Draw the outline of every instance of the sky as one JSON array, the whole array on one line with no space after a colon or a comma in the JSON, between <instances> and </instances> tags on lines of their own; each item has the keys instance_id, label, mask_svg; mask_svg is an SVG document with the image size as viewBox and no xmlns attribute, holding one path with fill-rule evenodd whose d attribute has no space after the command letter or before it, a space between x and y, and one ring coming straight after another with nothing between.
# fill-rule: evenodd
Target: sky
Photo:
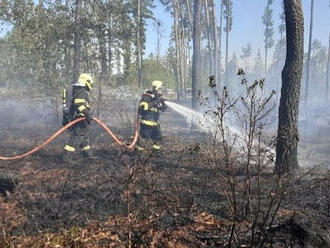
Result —
<instances>
[{"instance_id":1,"label":"sky","mask_svg":"<svg viewBox=\"0 0 330 248\"><path fill-rule=\"evenodd\" d=\"M264 36L263 38L264 27L261 20L267 1L268 0L233 0L233 23L232 30L230 33L229 50L230 58L234 52L238 57L241 53L242 47L247 45L249 42L252 46L252 57L254 57L259 48L262 54L264 51L263 46ZM313 39L317 39L321 41L324 46L328 46L329 35L330 31L330 15L329 0L314 0L314 20ZM163 24L161 43L160 45L161 51L161 55L164 55L169 45L169 39L171 30L171 26L173 22L172 17L164 11L164 7L159 2L159 0L155 0L156 7L153 11L156 19L160 19ZM152 21L148 21L147 32L146 49L145 56L147 56L151 53L156 54L157 38L157 34ZM278 41L280 34L279 36L278 28L280 21L279 17L282 10L281 4L282 0L274 0L273 6L274 34L274 39ZM308 39L310 20L310 8L311 0L303 0L303 4L305 28L305 50L307 50L308 44ZM3 36L9 28L9 27L0 24L0 36ZM216 4L218 24L219 24L220 0L215 0ZM223 50L225 45L225 40L223 35L222 44Z\"/></svg>"},{"instance_id":2,"label":"sky","mask_svg":"<svg viewBox=\"0 0 330 248\"><path fill-rule=\"evenodd\" d=\"M263 48L264 36L263 38L264 27L262 23L262 17L267 1L268 0L233 0L233 22L232 31L230 32L229 51L231 57L234 51L238 57L241 53L242 47L247 45L249 42L252 46L252 57L254 57L259 49L263 53ZM328 46L329 35L330 31L330 15L329 0L314 0L314 18L313 39L317 39L321 41L324 46ZM155 18L160 19L164 24L164 31L162 32L161 45L161 54L165 54L169 44L169 37L173 21L169 14L164 12L164 7L156 0L157 6L154 10ZM156 53L157 36L151 20L148 23L147 34L146 55L152 53ZM274 40L278 40L280 36L278 29L280 22L280 15L282 11L281 0L274 0L273 6L274 34ZM310 10L311 0L303 0L303 5L305 29L305 50L308 46L308 40L310 20ZM220 0L216 0L217 15L218 23L219 25ZM225 40L223 35L222 45L224 50Z\"/></svg>"}]
</instances>

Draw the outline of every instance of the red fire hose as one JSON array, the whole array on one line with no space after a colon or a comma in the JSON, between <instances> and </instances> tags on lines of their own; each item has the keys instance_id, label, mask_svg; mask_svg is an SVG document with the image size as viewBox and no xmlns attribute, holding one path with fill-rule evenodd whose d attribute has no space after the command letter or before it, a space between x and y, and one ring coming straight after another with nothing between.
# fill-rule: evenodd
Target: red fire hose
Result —
<instances>
[{"instance_id":1,"label":"red fire hose","mask_svg":"<svg viewBox=\"0 0 330 248\"><path fill-rule=\"evenodd\" d=\"M0 160L14 160L23 158L28 156L36 152L47 145L67 129L73 125L85 119L83 118L79 118L69 123L65 126L60 129L45 141L31 150L23 154L11 157L8 157L0 156ZM94 117L93 120L97 123L114 139L117 144L127 149L133 149L138 139L139 127L139 116L137 113L136 117L136 121L135 134L132 143L128 145L124 142L119 139L103 122L98 119Z\"/></svg>"}]
</instances>

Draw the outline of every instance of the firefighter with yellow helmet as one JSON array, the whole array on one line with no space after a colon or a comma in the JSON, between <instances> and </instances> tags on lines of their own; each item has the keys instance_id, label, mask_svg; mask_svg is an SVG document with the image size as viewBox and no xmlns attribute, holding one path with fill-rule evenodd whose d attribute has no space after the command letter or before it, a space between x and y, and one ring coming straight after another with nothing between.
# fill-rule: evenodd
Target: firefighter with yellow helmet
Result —
<instances>
[{"instance_id":1,"label":"firefighter with yellow helmet","mask_svg":"<svg viewBox=\"0 0 330 248\"><path fill-rule=\"evenodd\" d=\"M91 120L89 100L90 92L92 88L93 82L92 76L86 73L82 73L79 77L78 81L70 86L63 90L63 126L72 121L78 118L83 117L86 119L77 123L70 128L70 136L64 148L65 152L64 156L64 160L67 161L71 158L71 155L77 151L80 151L85 158L90 156L89 133L90 122Z\"/></svg>"},{"instance_id":2,"label":"firefighter with yellow helmet","mask_svg":"<svg viewBox=\"0 0 330 248\"><path fill-rule=\"evenodd\" d=\"M152 89L148 90L143 94L139 103L139 107L138 109L140 117L140 138L148 140L152 140L152 149L160 150L161 148L159 143L161 139L161 128L159 123L159 119L161 112L166 111L167 106L163 97L162 99L161 89L164 84L160 81L156 80L152 82ZM145 149L141 146L141 139L140 140L137 146L137 150L141 150Z\"/></svg>"}]
</instances>

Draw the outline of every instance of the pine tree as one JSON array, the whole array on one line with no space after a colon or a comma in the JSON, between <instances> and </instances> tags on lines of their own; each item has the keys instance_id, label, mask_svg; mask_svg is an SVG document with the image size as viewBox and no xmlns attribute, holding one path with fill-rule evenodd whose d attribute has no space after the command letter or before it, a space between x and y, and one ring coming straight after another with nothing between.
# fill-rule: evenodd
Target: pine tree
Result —
<instances>
[{"instance_id":1,"label":"pine tree","mask_svg":"<svg viewBox=\"0 0 330 248\"><path fill-rule=\"evenodd\" d=\"M142 87L143 83L143 79L142 77L143 73L142 68L142 60L144 52L146 39L145 35L146 27L146 20L154 18L151 9L155 7L152 0L130 0L126 6L131 10L134 20L135 41L136 53L136 61L137 75L138 87Z\"/></svg>"},{"instance_id":2,"label":"pine tree","mask_svg":"<svg viewBox=\"0 0 330 248\"><path fill-rule=\"evenodd\" d=\"M199 81L201 77L200 76L200 51L201 29L201 0L195 0L194 3L194 9L193 30L193 54L192 75L192 108L196 109L197 107L197 102Z\"/></svg>"},{"instance_id":3,"label":"pine tree","mask_svg":"<svg viewBox=\"0 0 330 248\"><path fill-rule=\"evenodd\" d=\"M73 76L73 82L75 82L77 81L80 69L80 64L81 36L82 31L83 27L81 24L82 15L81 11L82 5L82 0L76 0L75 5L75 12L74 39L74 57Z\"/></svg>"},{"instance_id":4,"label":"pine tree","mask_svg":"<svg viewBox=\"0 0 330 248\"><path fill-rule=\"evenodd\" d=\"M252 54L252 47L250 43L249 43L245 46L247 47L242 47L242 55L240 55L241 59L245 60L244 61L244 65L243 66L245 72L246 70L246 73L249 69L249 61L248 61Z\"/></svg>"},{"instance_id":5,"label":"pine tree","mask_svg":"<svg viewBox=\"0 0 330 248\"><path fill-rule=\"evenodd\" d=\"M325 97L326 101L328 101L329 88L330 68L330 34L329 37L328 52L327 68L326 73L326 88L325 92L326 96Z\"/></svg>"},{"instance_id":6,"label":"pine tree","mask_svg":"<svg viewBox=\"0 0 330 248\"><path fill-rule=\"evenodd\" d=\"M176 0L171 1L167 0L161 0L161 3L165 6L165 10L169 12L173 17L172 33L171 38L171 42L174 42L175 54L175 66L174 70L176 81L177 98L186 97L186 90L188 83L186 82L190 81L190 76L188 71L189 65L189 56L188 54L190 50L189 48L192 36L193 27L192 10L191 5L191 0L180 1Z\"/></svg>"},{"instance_id":7,"label":"pine tree","mask_svg":"<svg viewBox=\"0 0 330 248\"><path fill-rule=\"evenodd\" d=\"M264 14L262 17L263 23L265 26L264 36L265 54L265 67L264 74L266 79L267 69L267 63L268 49L272 48L274 44L273 35L274 33L273 28L273 24L272 15L273 11L271 8L271 6L273 2L273 0L268 0L267 5L265 9Z\"/></svg>"},{"instance_id":8,"label":"pine tree","mask_svg":"<svg viewBox=\"0 0 330 248\"><path fill-rule=\"evenodd\" d=\"M305 81L306 79L305 88L305 104L307 104L309 96L309 88L310 70L310 64L312 48L312 42L313 24L314 6L314 0L311 0L310 15L310 23L309 38L308 51L306 65L306 76Z\"/></svg>"},{"instance_id":9,"label":"pine tree","mask_svg":"<svg viewBox=\"0 0 330 248\"><path fill-rule=\"evenodd\" d=\"M219 93L220 92L221 86L221 76L222 66L221 62L222 50L222 33L223 15L224 10L223 0L220 0L220 12L219 19L220 17L219 26L219 32L218 30L219 36L219 41L218 58L218 85L217 89Z\"/></svg>"},{"instance_id":10,"label":"pine tree","mask_svg":"<svg viewBox=\"0 0 330 248\"><path fill-rule=\"evenodd\" d=\"M326 94L325 98L326 102L328 101L329 87L329 82L330 74L329 76L330 70L330 35L329 33L329 37L328 52L327 68L326 71L326 85L325 96ZM330 7L330 0L329 1L329 9Z\"/></svg>"},{"instance_id":11,"label":"pine tree","mask_svg":"<svg viewBox=\"0 0 330 248\"><path fill-rule=\"evenodd\" d=\"M299 168L297 156L297 149L299 136L298 129L298 116L301 81L303 63L304 49L304 23L302 3L301 0L286 0L285 3L286 38L287 45L285 65L282 72L282 85L279 112L279 119L276 152L275 172L280 175L287 173L294 173Z\"/></svg>"},{"instance_id":12,"label":"pine tree","mask_svg":"<svg viewBox=\"0 0 330 248\"><path fill-rule=\"evenodd\" d=\"M160 44L162 43L160 43L162 35L162 32L164 32L164 27L163 29L164 24L163 23L160 19L156 19L154 22L154 27L156 31L157 35L157 40L156 53L157 63L159 63L160 55Z\"/></svg>"},{"instance_id":13,"label":"pine tree","mask_svg":"<svg viewBox=\"0 0 330 248\"><path fill-rule=\"evenodd\" d=\"M285 31L285 18L284 7L284 3L283 0L281 4L282 8L282 11L280 15L280 18L281 22L279 26L278 25L278 29L280 34L280 40L284 39L283 38L283 35Z\"/></svg>"},{"instance_id":14,"label":"pine tree","mask_svg":"<svg viewBox=\"0 0 330 248\"><path fill-rule=\"evenodd\" d=\"M224 17L226 21L226 26L224 27L224 31L226 34L226 46L225 65L225 86L227 86L228 74L228 58L229 40L229 34L232 28L232 12L233 4L232 0L223 0L224 7Z\"/></svg>"}]
</instances>

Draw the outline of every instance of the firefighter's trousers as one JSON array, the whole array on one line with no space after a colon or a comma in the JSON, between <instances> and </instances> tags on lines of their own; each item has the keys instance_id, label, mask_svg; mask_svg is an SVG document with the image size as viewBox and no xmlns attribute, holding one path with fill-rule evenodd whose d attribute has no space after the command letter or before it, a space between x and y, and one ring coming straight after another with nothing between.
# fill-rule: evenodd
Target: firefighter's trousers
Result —
<instances>
[{"instance_id":1,"label":"firefighter's trousers","mask_svg":"<svg viewBox=\"0 0 330 248\"><path fill-rule=\"evenodd\" d=\"M155 125L148 125L141 123L140 124L140 137L139 141L137 145L138 150L145 149L143 148L149 147L153 149L157 150L161 149L161 146L159 145L159 141L160 143L162 137L161 132L161 128L159 124Z\"/></svg>"},{"instance_id":2,"label":"firefighter's trousers","mask_svg":"<svg viewBox=\"0 0 330 248\"><path fill-rule=\"evenodd\" d=\"M88 152L91 148L89 144L89 128L90 130L89 124L86 123L86 121L82 121L78 123L77 123L72 127L70 128L69 133L70 131L70 136L67 143L64 148L66 151L71 152L80 151L84 152Z\"/></svg>"},{"instance_id":3,"label":"firefighter's trousers","mask_svg":"<svg viewBox=\"0 0 330 248\"><path fill-rule=\"evenodd\" d=\"M160 141L161 139L161 128L159 124L157 125L148 125L141 123L140 124L140 136L143 138L147 139L151 139L156 142Z\"/></svg>"}]
</instances>

